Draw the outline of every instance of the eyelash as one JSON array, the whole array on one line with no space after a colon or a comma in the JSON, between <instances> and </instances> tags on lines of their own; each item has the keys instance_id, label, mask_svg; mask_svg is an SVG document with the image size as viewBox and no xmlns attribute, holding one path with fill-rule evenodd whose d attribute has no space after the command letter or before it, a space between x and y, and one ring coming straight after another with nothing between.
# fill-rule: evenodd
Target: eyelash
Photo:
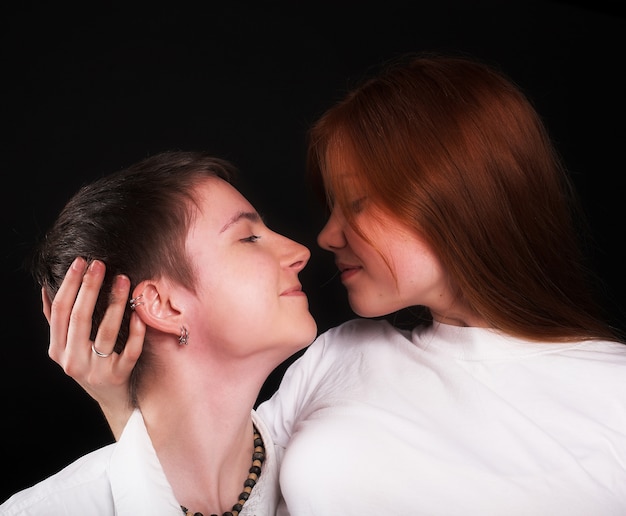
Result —
<instances>
[{"instance_id":1,"label":"eyelash","mask_svg":"<svg viewBox=\"0 0 626 516\"><path fill-rule=\"evenodd\" d=\"M241 242L252 243L253 243L260 239L262 237L255 235L251 235L251 236L241 239Z\"/></svg>"},{"instance_id":2,"label":"eyelash","mask_svg":"<svg viewBox=\"0 0 626 516\"><path fill-rule=\"evenodd\" d=\"M359 213L363 211L366 200L365 196L356 200L351 203L351 208L354 213Z\"/></svg>"}]
</instances>

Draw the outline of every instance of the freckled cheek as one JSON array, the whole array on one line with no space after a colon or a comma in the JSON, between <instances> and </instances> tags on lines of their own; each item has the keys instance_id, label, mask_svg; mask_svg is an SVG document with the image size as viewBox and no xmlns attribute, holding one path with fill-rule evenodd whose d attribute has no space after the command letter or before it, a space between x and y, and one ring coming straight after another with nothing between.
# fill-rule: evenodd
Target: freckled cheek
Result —
<instances>
[{"instance_id":1,"label":"freckled cheek","mask_svg":"<svg viewBox=\"0 0 626 516\"><path fill-rule=\"evenodd\" d=\"M430 295L440 296L448 289L447 277L444 273L440 265L436 260L428 259L417 261L406 268L404 274L400 277L404 278L400 286L404 296L411 296L417 293L421 296L430 293Z\"/></svg>"},{"instance_id":2,"label":"freckled cheek","mask_svg":"<svg viewBox=\"0 0 626 516\"><path fill-rule=\"evenodd\" d=\"M378 256L374 257L372 256L368 261L364 263L365 267L364 273L368 281L364 285L369 284L373 295L378 297L390 294L397 294L396 282L392 273L386 263Z\"/></svg>"}]
</instances>

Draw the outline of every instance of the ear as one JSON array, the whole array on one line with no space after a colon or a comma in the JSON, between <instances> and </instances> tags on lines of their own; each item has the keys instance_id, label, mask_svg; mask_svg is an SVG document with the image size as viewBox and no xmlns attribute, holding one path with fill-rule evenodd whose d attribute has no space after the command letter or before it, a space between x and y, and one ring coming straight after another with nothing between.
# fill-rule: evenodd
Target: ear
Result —
<instances>
[{"instance_id":1,"label":"ear","mask_svg":"<svg viewBox=\"0 0 626 516\"><path fill-rule=\"evenodd\" d=\"M146 326L167 334L180 335L183 318L183 311L178 308L172 297L176 290L171 284L161 280L145 280L137 285L133 292L133 298L137 300L135 311Z\"/></svg>"}]
</instances>

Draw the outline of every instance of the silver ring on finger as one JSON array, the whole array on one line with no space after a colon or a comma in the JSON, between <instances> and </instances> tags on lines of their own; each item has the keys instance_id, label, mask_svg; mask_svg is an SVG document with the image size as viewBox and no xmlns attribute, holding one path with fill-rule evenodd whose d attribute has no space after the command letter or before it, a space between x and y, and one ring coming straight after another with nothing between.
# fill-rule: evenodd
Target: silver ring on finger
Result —
<instances>
[{"instance_id":1,"label":"silver ring on finger","mask_svg":"<svg viewBox=\"0 0 626 516\"><path fill-rule=\"evenodd\" d=\"M105 358L110 356L113 352L107 353L103 353L98 350L95 346L95 343L92 343L91 348L94 353L99 357Z\"/></svg>"}]
</instances>

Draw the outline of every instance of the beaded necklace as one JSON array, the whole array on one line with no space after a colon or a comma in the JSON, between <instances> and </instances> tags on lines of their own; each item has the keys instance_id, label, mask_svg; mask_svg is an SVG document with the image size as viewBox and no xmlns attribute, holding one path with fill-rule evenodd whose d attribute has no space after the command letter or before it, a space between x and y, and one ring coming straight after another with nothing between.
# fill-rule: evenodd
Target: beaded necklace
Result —
<instances>
[{"instance_id":1,"label":"beaded necklace","mask_svg":"<svg viewBox=\"0 0 626 516\"><path fill-rule=\"evenodd\" d=\"M231 511L224 512L221 516L238 516L242 509L245 503L248 499L253 488L256 484L261 473L261 468L265 458L265 450L262 438L255 425L254 427L254 449L252 457L252 465L249 470L249 474L245 482L243 491L240 493L238 502L232 507ZM204 516L199 512L193 513L181 504L181 510L185 516ZM209 516L218 516L216 513Z\"/></svg>"}]
</instances>

